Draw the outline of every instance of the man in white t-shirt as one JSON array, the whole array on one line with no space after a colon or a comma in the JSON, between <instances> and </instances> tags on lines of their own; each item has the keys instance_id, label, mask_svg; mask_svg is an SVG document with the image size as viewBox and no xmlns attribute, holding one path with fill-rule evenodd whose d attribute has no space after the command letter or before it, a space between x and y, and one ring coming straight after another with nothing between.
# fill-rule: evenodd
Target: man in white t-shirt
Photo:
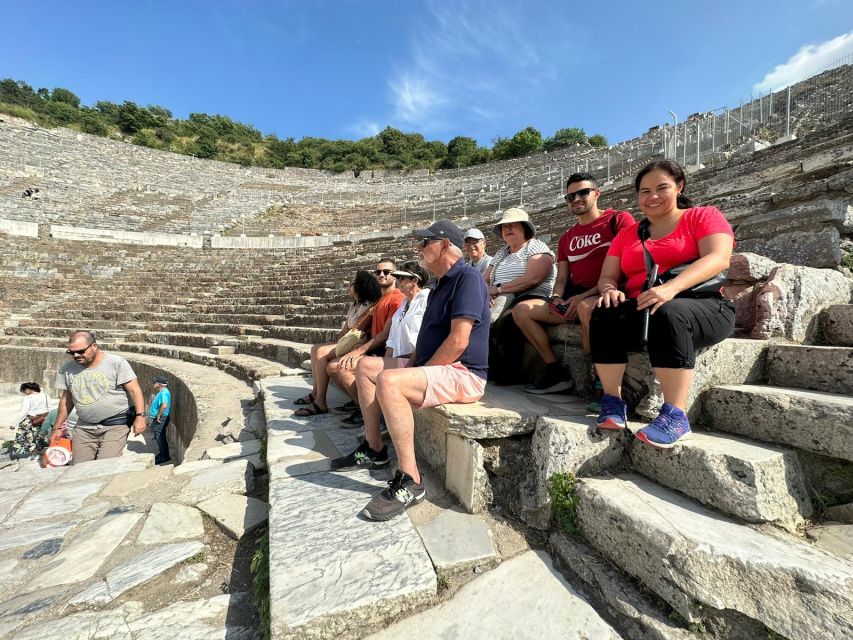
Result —
<instances>
[{"instance_id":1,"label":"man in white t-shirt","mask_svg":"<svg viewBox=\"0 0 853 640\"><path fill-rule=\"evenodd\" d=\"M475 228L471 228L465 233L464 244L465 251L468 257L465 261L465 264L475 267L483 275L491 263L493 257L486 253L486 242L485 237L481 230Z\"/></svg>"}]
</instances>

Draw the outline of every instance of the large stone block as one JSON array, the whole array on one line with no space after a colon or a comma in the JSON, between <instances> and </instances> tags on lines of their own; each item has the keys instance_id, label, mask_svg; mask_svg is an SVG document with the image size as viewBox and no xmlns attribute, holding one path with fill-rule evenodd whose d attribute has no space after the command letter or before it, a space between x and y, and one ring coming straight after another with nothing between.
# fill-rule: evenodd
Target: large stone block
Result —
<instances>
[{"instance_id":1,"label":"large stone block","mask_svg":"<svg viewBox=\"0 0 853 640\"><path fill-rule=\"evenodd\" d=\"M740 241L752 238L766 238L797 229L808 228L830 224L835 226L844 233L848 233L853 230L853 207L849 206L847 200L816 199L811 201L753 216L746 219L737 226L737 236Z\"/></svg>"},{"instance_id":2,"label":"large stone block","mask_svg":"<svg viewBox=\"0 0 853 640\"><path fill-rule=\"evenodd\" d=\"M827 344L841 346L849 346L853 347L853 305L849 304L829 306L821 313L821 328L823 336L823 341Z\"/></svg>"},{"instance_id":3,"label":"large stone block","mask_svg":"<svg viewBox=\"0 0 853 640\"><path fill-rule=\"evenodd\" d=\"M797 342L813 341L819 329L818 318L821 311L833 305L848 304L853 296L853 280L838 272L826 269L817 269L786 264L774 269L764 286L756 295L755 320L752 337L762 339L781 337Z\"/></svg>"},{"instance_id":4,"label":"large stone block","mask_svg":"<svg viewBox=\"0 0 853 640\"><path fill-rule=\"evenodd\" d=\"M799 388L840 394L853 395L853 348L845 347L829 347L805 345L771 344L768 349L767 358L767 382L775 386Z\"/></svg>"},{"instance_id":5,"label":"large stone block","mask_svg":"<svg viewBox=\"0 0 853 640\"><path fill-rule=\"evenodd\" d=\"M817 637L842 640L853 635L853 566L792 536L768 535L738 524L678 494L637 476L626 475L609 479L583 479L578 487L577 517L584 535L601 553L659 595L688 620L700 621L706 608L735 611L760 622L790 640L810 640Z\"/></svg>"},{"instance_id":6,"label":"large stone block","mask_svg":"<svg viewBox=\"0 0 853 640\"><path fill-rule=\"evenodd\" d=\"M837 228L832 225L819 228L787 232L770 237L756 237L739 242L739 249L769 257L777 262L817 268L832 268L839 265L842 257L840 245L841 237Z\"/></svg>"},{"instance_id":7,"label":"large stone block","mask_svg":"<svg viewBox=\"0 0 853 640\"><path fill-rule=\"evenodd\" d=\"M625 451L626 433L601 430L596 428L591 417L567 417L561 418L541 417L532 438L531 449L535 479L535 508L527 510L526 519L530 524L539 528L547 528L550 521L550 500L548 492L549 481L554 474L567 473L576 476L598 475L615 468L620 464Z\"/></svg>"},{"instance_id":8,"label":"large stone block","mask_svg":"<svg viewBox=\"0 0 853 640\"><path fill-rule=\"evenodd\" d=\"M853 397L827 394L803 390L754 385L722 385L711 389L704 399L704 410L712 420L714 428L767 442L786 444L817 453L847 460L853 460Z\"/></svg>"},{"instance_id":9,"label":"large stone block","mask_svg":"<svg viewBox=\"0 0 853 640\"><path fill-rule=\"evenodd\" d=\"M472 513L481 512L491 500L491 493L484 466L483 447L474 440L453 434L447 434L447 455L445 483L447 489L455 495L465 509Z\"/></svg>"},{"instance_id":10,"label":"large stone block","mask_svg":"<svg viewBox=\"0 0 853 640\"><path fill-rule=\"evenodd\" d=\"M770 273L777 265L774 261L768 258L754 253L744 252L740 252L732 255L729 269L728 278L731 281L746 282L757 282L766 279Z\"/></svg>"},{"instance_id":11,"label":"large stone block","mask_svg":"<svg viewBox=\"0 0 853 640\"><path fill-rule=\"evenodd\" d=\"M812 515L812 506L807 494L803 473L795 453L766 445L759 445L733 437L696 432L671 449L657 449L636 441L632 442L631 451L632 466L643 475L659 483L677 490L719 510L749 522L771 522L792 531L806 518Z\"/></svg>"}]
</instances>

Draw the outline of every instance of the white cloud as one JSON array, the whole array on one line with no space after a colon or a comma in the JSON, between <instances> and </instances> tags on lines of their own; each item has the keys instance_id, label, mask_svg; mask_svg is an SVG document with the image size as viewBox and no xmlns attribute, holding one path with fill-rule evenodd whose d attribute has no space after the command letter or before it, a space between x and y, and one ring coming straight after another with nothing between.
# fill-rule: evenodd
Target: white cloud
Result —
<instances>
[{"instance_id":1,"label":"white cloud","mask_svg":"<svg viewBox=\"0 0 853 640\"><path fill-rule=\"evenodd\" d=\"M347 127L348 132L360 139L374 136L380 132L382 128L378 122L370 120L361 120Z\"/></svg>"},{"instance_id":2,"label":"white cloud","mask_svg":"<svg viewBox=\"0 0 853 640\"><path fill-rule=\"evenodd\" d=\"M853 31L819 44L812 44L804 46L785 63L777 66L764 76L762 80L753 86L753 91L759 93L765 93L770 90L778 90L795 83L822 71L844 56L853 55Z\"/></svg>"}]
</instances>

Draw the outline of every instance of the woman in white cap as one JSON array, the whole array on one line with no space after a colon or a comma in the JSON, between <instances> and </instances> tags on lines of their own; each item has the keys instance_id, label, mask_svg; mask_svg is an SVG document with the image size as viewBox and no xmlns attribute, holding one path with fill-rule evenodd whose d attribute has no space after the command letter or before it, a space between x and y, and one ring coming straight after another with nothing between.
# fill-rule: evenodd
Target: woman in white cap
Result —
<instances>
[{"instance_id":1,"label":"woman in white cap","mask_svg":"<svg viewBox=\"0 0 853 640\"><path fill-rule=\"evenodd\" d=\"M428 273L415 261L410 261L403 264L401 269L391 273L396 278L397 286L403 294L406 300L398 309L392 317L392 323L388 339L386 341L386 357L404 358L408 359L414 350L427 302L430 290L423 288L428 279Z\"/></svg>"},{"instance_id":2,"label":"woman in white cap","mask_svg":"<svg viewBox=\"0 0 853 640\"><path fill-rule=\"evenodd\" d=\"M510 384L521 382L521 357L525 339L508 312L514 304L524 299L539 298L547 300L551 294L556 274L555 255L545 243L535 238L535 227L530 221L527 212L519 208L510 208L503 212L503 216L493 227L493 232L507 244L493 255L491 263L484 276L489 286L488 291L493 300L504 300L505 304L498 318L494 321L490 334L490 355L489 374L491 379L500 384Z\"/></svg>"}]
</instances>

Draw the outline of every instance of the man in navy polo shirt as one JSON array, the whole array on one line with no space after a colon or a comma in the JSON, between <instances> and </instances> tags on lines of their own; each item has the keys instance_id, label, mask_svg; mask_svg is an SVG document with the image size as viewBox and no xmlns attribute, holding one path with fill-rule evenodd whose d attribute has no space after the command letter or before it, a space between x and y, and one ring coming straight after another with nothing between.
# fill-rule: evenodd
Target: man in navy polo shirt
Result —
<instances>
[{"instance_id":1,"label":"man in navy polo shirt","mask_svg":"<svg viewBox=\"0 0 853 640\"><path fill-rule=\"evenodd\" d=\"M398 456L398 470L386 488L369 502L362 513L373 520L387 520L404 512L407 507L423 500L425 492L415 458L413 410L448 403L470 403L480 399L485 389L488 362L489 298L484 280L477 269L463 264L464 234L454 223L441 219L424 230L415 231L417 252L421 266L433 272L439 279L429 296L414 353L409 359L365 358L360 361L357 370L357 381L365 425L366 440L351 455L330 461L333 470L358 467L381 468L389 465L387 448L382 445L380 434L380 418L383 414Z\"/></svg>"}]
</instances>

